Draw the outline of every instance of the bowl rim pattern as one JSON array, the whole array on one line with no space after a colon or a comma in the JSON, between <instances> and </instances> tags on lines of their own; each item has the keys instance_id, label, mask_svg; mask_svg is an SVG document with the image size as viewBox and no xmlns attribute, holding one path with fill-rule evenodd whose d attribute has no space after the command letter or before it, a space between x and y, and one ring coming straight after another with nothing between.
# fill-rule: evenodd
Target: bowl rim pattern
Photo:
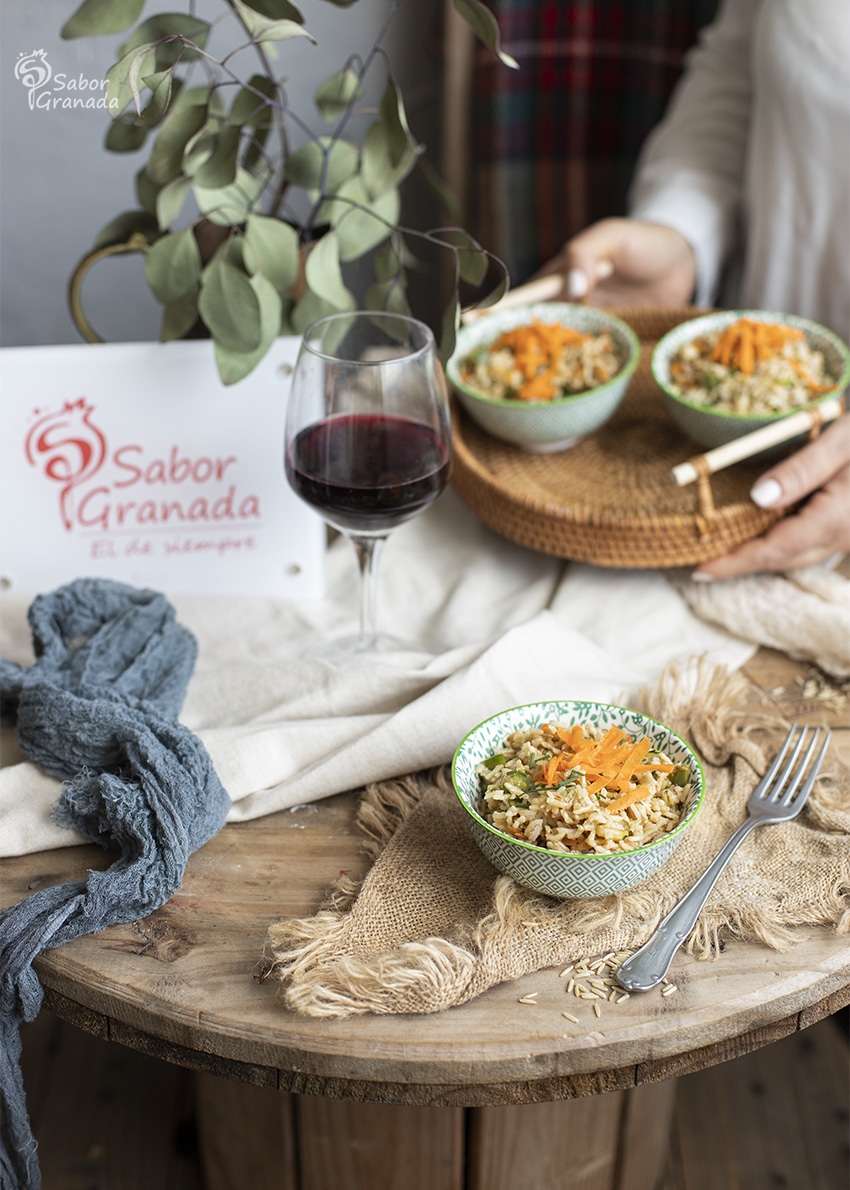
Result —
<instances>
[{"instance_id":1,"label":"bowl rim pattern","mask_svg":"<svg viewBox=\"0 0 850 1190\"><path fill-rule=\"evenodd\" d=\"M601 308L583 306L578 303L545 302L512 308L503 312L501 318L498 313L492 316L499 319L500 325L493 329L493 337L505 330L537 318L551 324L561 320L557 317L546 318L541 315L568 308L589 311L589 320L599 318L601 324L596 334L610 327L621 335L627 346L624 363L616 373L604 383L578 393L549 400L526 401L515 398L498 398L489 396L469 385L458 376L458 362L464 353L461 347L463 335L489 320L487 314L459 332L456 347L446 366L447 379L463 395L493 408L514 410L567 408L589 398L606 392L615 386L628 382L639 364L641 353L640 340L635 332L625 321Z\"/></svg>"},{"instance_id":2,"label":"bowl rim pattern","mask_svg":"<svg viewBox=\"0 0 850 1190\"><path fill-rule=\"evenodd\" d=\"M736 308L703 314L675 326L658 340L651 354L650 369L654 380L666 397L686 410L693 411L721 422L773 422L807 409L812 409L833 398L850 384L850 348L834 331L803 316L755 309ZM695 337L703 330L731 324L741 318L749 318L756 321L794 326L811 335L820 337L833 347L842 363L842 371L832 388L806 404L786 411L773 413L741 413L720 410L689 400L671 389L668 382L658 374L661 357L670 351L671 344L688 341L685 330Z\"/></svg>"},{"instance_id":3,"label":"bowl rim pattern","mask_svg":"<svg viewBox=\"0 0 850 1190\"><path fill-rule=\"evenodd\" d=\"M501 840L550 860L589 863L651 853L681 834L694 820L704 801L706 781L702 762L693 747L668 725L643 712L614 703L602 702L595 700L537 700L508 708L481 721L464 736L455 751L451 764L451 778L455 795L473 822ZM650 842L628 850L600 853L558 852L508 835L485 820L465 799L458 788L457 763L467 742L486 725L500 718L536 707L595 707L636 717L656 727L678 742L695 766L698 786L695 799L687 813L673 829ZM509 731L521 729L513 726Z\"/></svg>"}]
</instances>

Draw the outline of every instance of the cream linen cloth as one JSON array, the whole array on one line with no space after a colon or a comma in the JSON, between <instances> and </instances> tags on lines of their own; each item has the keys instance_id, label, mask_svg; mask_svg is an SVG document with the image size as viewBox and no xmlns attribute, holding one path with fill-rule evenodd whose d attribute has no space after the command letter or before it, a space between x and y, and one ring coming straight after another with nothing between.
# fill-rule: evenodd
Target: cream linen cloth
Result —
<instances>
[{"instance_id":1,"label":"cream linen cloth","mask_svg":"<svg viewBox=\"0 0 850 1190\"><path fill-rule=\"evenodd\" d=\"M601 569L546 557L510 543L485 528L449 489L429 511L395 531L385 547L379 574L378 616L382 629L422 646L390 663L356 659L337 666L299 656L309 641L352 628L357 615L357 573L353 549L341 538L329 549L327 598L319 601L287 601L248 597L172 597L179 619L199 640L199 657L180 719L206 744L220 778L233 800L229 821L242 821L447 761L466 732L484 718L510 706L541 699L617 700L656 678L670 661L702 655L734 669L745 663L755 647L696 616L665 574ZM81 842L74 833L56 826L50 816L61 787L20 756L12 729L5 726L0 741L0 855L14 855ZM32 597L6 593L0 603L2 656L26 663L32 659L26 612Z\"/></svg>"}]
</instances>

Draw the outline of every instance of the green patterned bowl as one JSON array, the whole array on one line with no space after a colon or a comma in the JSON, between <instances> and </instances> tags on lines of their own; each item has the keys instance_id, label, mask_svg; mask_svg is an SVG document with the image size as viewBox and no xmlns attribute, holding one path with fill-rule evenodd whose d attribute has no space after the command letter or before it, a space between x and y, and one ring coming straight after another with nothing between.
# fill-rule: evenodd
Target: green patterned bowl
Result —
<instances>
[{"instance_id":1,"label":"green patterned bowl","mask_svg":"<svg viewBox=\"0 0 850 1190\"><path fill-rule=\"evenodd\" d=\"M637 336L625 322L604 310L578 304L548 302L515 307L482 316L459 331L455 352L447 364L446 373L460 404L476 423L496 438L535 452L553 452L566 449L606 422L619 406L640 357L640 345ZM529 401L488 397L460 377L460 363L472 350L489 344L504 331L529 324L533 321L561 324L581 332L596 334L608 330L613 337L621 364L619 372L606 383L585 392L548 401Z\"/></svg>"},{"instance_id":2,"label":"green patterned bowl","mask_svg":"<svg viewBox=\"0 0 850 1190\"><path fill-rule=\"evenodd\" d=\"M751 416L720 411L685 399L670 388L670 365L680 348L704 334L723 329L743 317L753 321L792 326L803 331L810 347L823 352L826 369L836 378L835 386L804 408L813 408L841 394L850 382L850 348L830 330L799 316L755 310L724 310L700 316L678 325L659 340L652 354L651 365L652 375L662 391L668 412L682 431L695 442L707 448L713 448L788 416L788 412L762 416ZM792 450L801 442L802 438L781 445L780 452Z\"/></svg>"},{"instance_id":3,"label":"green patterned bowl","mask_svg":"<svg viewBox=\"0 0 850 1190\"><path fill-rule=\"evenodd\" d=\"M479 847L496 868L534 891L564 899L590 898L618 893L641 883L657 871L677 847L685 831L693 824L703 800L704 776L700 761L688 744L666 726L638 712L610 704L579 701L535 702L503 711L475 727L460 744L452 761L452 780L457 797L466 812L468 825ZM496 829L479 814L479 782L475 767L499 750L510 733L549 721L591 724L604 729L616 725L635 737L650 736L654 747L668 754L674 762L688 766L692 772L691 791L681 821L671 832L650 843L632 850L602 855L556 852L511 837Z\"/></svg>"}]
</instances>

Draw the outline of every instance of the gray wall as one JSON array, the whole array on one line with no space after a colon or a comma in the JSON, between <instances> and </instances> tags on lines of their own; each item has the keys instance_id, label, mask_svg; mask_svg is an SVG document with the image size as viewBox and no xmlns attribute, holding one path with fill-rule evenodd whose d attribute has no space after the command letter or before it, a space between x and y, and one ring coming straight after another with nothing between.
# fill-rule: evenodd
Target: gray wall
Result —
<instances>
[{"instance_id":1,"label":"gray wall","mask_svg":"<svg viewBox=\"0 0 850 1190\"><path fill-rule=\"evenodd\" d=\"M67 285L77 261L89 251L99 230L118 213L136 207L133 178L149 151L117 155L102 148L109 116L103 110L30 109L28 89L14 76L18 56L43 49L54 76L41 91L52 88L56 77L101 79L114 60L122 35L63 42L58 31L80 0L3 0L0 9L0 343L7 346L81 342L67 307ZM341 66L350 51L367 52L389 9L388 0L360 0L347 10L316 0L301 0L306 24L319 42L314 47L301 38L280 44L278 61L292 97L304 94L299 110L310 116L315 85ZM396 16L387 44L394 73L401 83L413 132L428 145L430 161L437 166L440 90L437 31L438 0L407 0ZM83 291L85 311L95 329L110 342L157 339L161 309L145 288L140 257L129 256L102 261L89 272ZM403 218L423 228L441 217L421 207L429 201L414 193ZM164 11L186 11L186 0L148 0L143 15ZM201 16L221 14L224 0L203 0L196 6ZM61 98L73 94L67 89L52 95Z\"/></svg>"}]
</instances>

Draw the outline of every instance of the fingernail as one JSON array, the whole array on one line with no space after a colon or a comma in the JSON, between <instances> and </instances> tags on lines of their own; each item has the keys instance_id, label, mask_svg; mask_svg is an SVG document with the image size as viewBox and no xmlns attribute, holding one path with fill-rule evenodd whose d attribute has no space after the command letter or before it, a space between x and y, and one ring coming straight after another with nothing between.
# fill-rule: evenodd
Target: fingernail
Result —
<instances>
[{"instance_id":1,"label":"fingernail","mask_svg":"<svg viewBox=\"0 0 850 1190\"><path fill-rule=\"evenodd\" d=\"M574 299L579 299L583 297L587 294L589 288L589 284L587 276L583 270L577 269L572 269L568 272L567 279L567 293L569 298Z\"/></svg>"},{"instance_id":2,"label":"fingernail","mask_svg":"<svg viewBox=\"0 0 850 1190\"><path fill-rule=\"evenodd\" d=\"M751 490L750 497L754 503L763 508L774 507L783 495L782 487L776 479L769 478L757 482Z\"/></svg>"},{"instance_id":3,"label":"fingernail","mask_svg":"<svg viewBox=\"0 0 850 1190\"><path fill-rule=\"evenodd\" d=\"M700 583L711 583L716 581L715 576L709 573L699 571L695 571L691 573L690 577L692 581Z\"/></svg>"}]
</instances>

